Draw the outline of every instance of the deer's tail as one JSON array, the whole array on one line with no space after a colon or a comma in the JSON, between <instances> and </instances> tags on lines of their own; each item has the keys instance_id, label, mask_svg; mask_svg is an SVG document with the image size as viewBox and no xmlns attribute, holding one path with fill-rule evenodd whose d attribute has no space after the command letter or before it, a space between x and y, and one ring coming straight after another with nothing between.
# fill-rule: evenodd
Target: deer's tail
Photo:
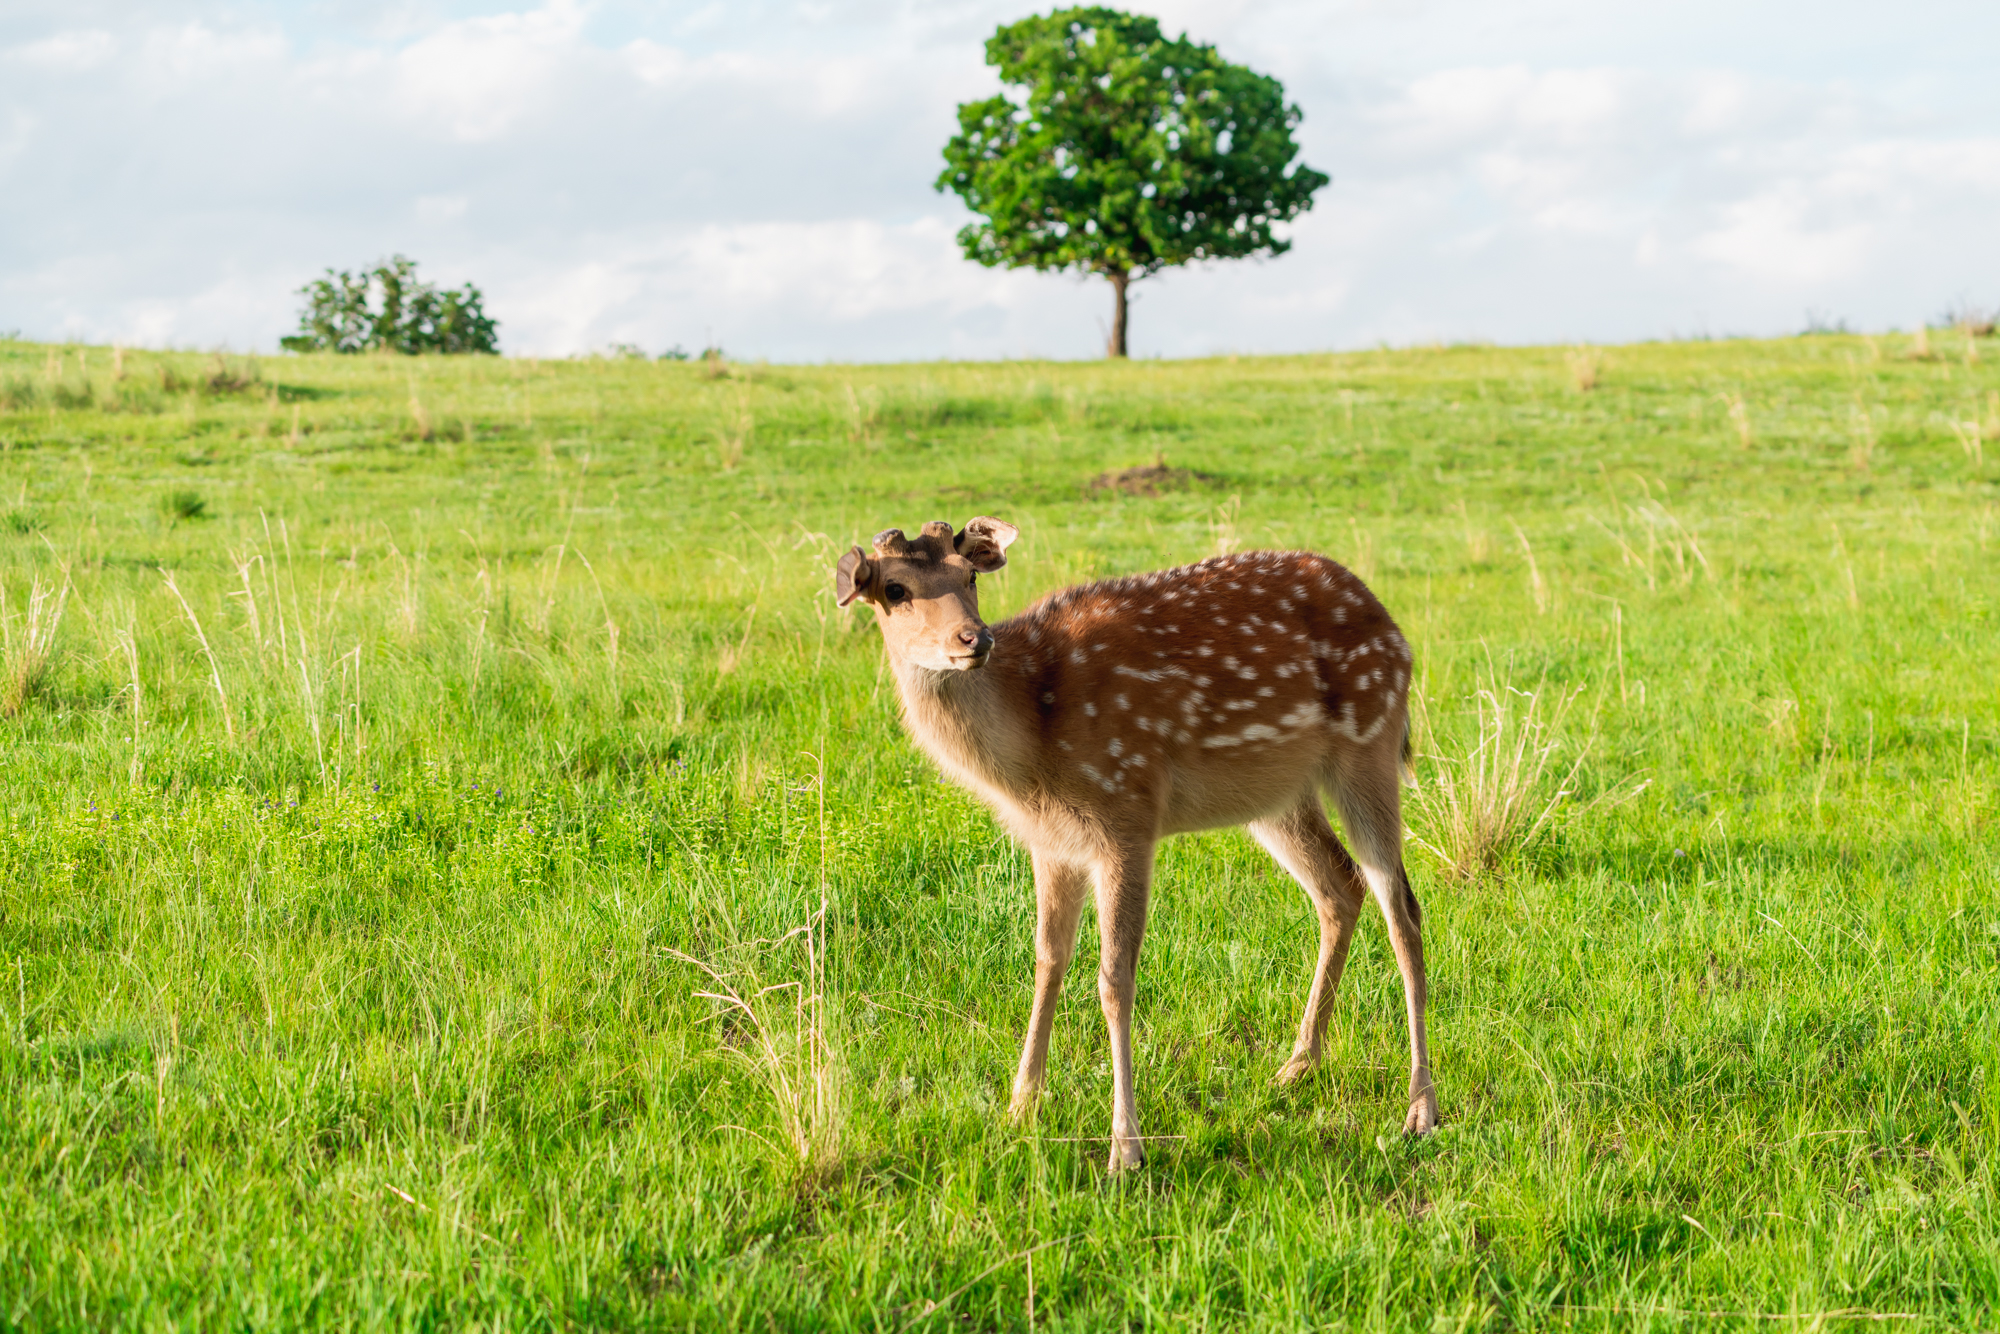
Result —
<instances>
[{"instance_id":1,"label":"deer's tail","mask_svg":"<svg viewBox=\"0 0 2000 1334\"><path fill-rule=\"evenodd\" d=\"M1398 757L1398 769L1401 780L1405 786L1413 788L1418 785L1414 769L1414 756L1411 721L1406 713L1403 728L1403 734Z\"/></svg>"}]
</instances>

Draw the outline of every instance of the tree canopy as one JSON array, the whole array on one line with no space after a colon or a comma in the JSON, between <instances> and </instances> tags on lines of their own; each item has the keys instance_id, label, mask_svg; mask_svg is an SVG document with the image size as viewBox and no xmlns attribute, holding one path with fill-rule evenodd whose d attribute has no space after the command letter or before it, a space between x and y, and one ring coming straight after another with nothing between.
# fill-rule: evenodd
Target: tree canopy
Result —
<instances>
[{"instance_id":1,"label":"tree canopy","mask_svg":"<svg viewBox=\"0 0 2000 1334\"><path fill-rule=\"evenodd\" d=\"M985 265L1099 272L1112 281L1117 303L1109 353L1125 356L1127 285L1166 268L1201 260L1284 254L1291 244L1274 230L1301 215L1330 178L1298 162L1294 133L1303 117L1277 80L1223 60L1211 46L1164 37L1155 19L1094 6L1065 9L1002 26L986 44L986 62L999 70L1006 92L959 107L960 130L943 149L947 165L935 187L957 193L980 218L957 234L967 256Z\"/></svg>"},{"instance_id":2,"label":"tree canopy","mask_svg":"<svg viewBox=\"0 0 2000 1334\"><path fill-rule=\"evenodd\" d=\"M301 314L299 333L281 339L281 346L290 351L437 353L498 353L497 323L483 312L483 294L470 283L457 290L441 290L417 279L415 261L399 255L359 274L327 269L326 276L299 289L308 302Z\"/></svg>"}]
</instances>

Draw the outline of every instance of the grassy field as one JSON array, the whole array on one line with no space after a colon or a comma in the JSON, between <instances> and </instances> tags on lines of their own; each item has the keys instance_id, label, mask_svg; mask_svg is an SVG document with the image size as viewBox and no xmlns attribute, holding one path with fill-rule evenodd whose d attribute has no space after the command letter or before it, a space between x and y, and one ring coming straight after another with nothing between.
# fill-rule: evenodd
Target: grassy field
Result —
<instances>
[{"instance_id":1,"label":"grassy field","mask_svg":"<svg viewBox=\"0 0 2000 1334\"><path fill-rule=\"evenodd\" d=\"M1706 1329L1994 1327L2000 1299L2000 821L2000 355L1938 334L1926 355L1900 335L1566 349L1457 348L1183 363L786 367L585 361L232 358L0 343L0 859L0 1326L9 1329ZM1378 915L1363 918L1320 1073L1277 1090L1317 934L1303 896L1239 830L1181 839L1163 849L1135 1030L1148 1167L1106 1178L1109 1082L1086 923L1036 1125L1000 1117L1030 994L1032 899L1026 860L903 739L871 624L832 606L832 560L875 529L982 512L1022 527L1007 570L981 584L990 620L1066 583L1261 545L1325 550L1367 577L1416 645L1422 723L1411 866L1425 912L1441 1132L1404 1140L1402 1001ZM1526 745L1543 829L1467 879L1440 856L1497 746ZM1153 496L1091 479L1160 461L1175 471Z\"/></svg>"}]
</instances>

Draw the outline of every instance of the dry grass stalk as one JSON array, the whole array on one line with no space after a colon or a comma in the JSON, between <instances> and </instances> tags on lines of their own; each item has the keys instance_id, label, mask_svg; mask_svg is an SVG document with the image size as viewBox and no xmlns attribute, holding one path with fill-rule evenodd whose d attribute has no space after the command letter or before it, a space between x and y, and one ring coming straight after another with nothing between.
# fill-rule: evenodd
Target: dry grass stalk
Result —
<instances>
[{"instance_id":1,"label":"dry grass stalk","mask_svg":"<svg viewBox=\"0 0 2000 1334\"><path fill-rule=\"evenodd\" d=\"M233 716L226 691L220 674L219 663L198 619L191 606L178 588L173 571L163 571L165 586L176 599L190 622L211 668L211 677L223 714L226 738L233 742L235 738Z\"/></svg>"},{"instance_id":2,"label":"dry grass stalk","mask_svg":"<svg viewBox=\"0 0 2000 1334\"><path fill-rule=\"evenodd\" d=\"M879 410L879 392L872 386L867 388L863 394L857 394L852 382L845 382L845 392L849 411L851 437L854 443L866 445L874 443L876 438L876 427Z\"/></svg>"},{"instance_id":3,"label":"dry grass stalk","mask_svg":"<svg viewBox=\"0 0 2000 1334\"><path fill-rule=\"evenodd\" d=\"M1983 466L1983 438L1985 434L1978 421L1952 422L1952 429L1966 455L1976 468Z\"/></svg>"},{"instance_id":4,"label":"dry grass stalk","mask_svg":"<svg viewBox=\"0 0 2000 1334\"><path fill-rule=\"evenodd\" d=\"M826 1179L839 1167L846 1121L845 1071L836 1045L828 988L830 906L826 878L827 837L824 759L808 754L818 767L808 787L817 797L819 844L819 905L802 924L774 941L756 942L769 954L788 950L798 955L799 976L787 981L763 984L746 969L726 970L678 950L666 949L666 954L703 972L715 986L694 995L715 1002L723 1019L748 1023L735 1031L748 1040L729 1047L759 1075L768 1091L783 1144L779 1145L745 1127L737 1127L786 1154L803 1173Z\"/></svg>"},{"instance_id":5,"label":"dry grass stalk","mask_svg":"<svg viewBox=\"0 0 2000 1334\"><path fill-rule=\"evenodd\" d=\"M1852 416L1854 428L1854 434L1849 453L1850 461L1857 471L1867 471L1871 468L1877 440L1873 415L1857 394Z\"/></svg>"},{"instance_id":6,"label":"dry grass stalk","mask_svg":"<svg viewBox=\"0 0 2000 1334\"><path fill-rule=\"evenodd\" d=\"M1928 327L1920 323L1916 330L1908 356L1912 359L1929 361L1935 358L1930 345Z\"/></svg>"},{"instance_id":7,"label":"dry grass stalk","mask_svg":"<svg viewBox=\"0 0 2000 1334\"><path fill-rule=\"evenodd\" d=\"M409 406L416 433L419 439L429 441L433 439L434 431L431 419L419 396L415 381L410 381Z\"/></svg>"},{"instance_id":8,"label":"dry grass stalk","mask_svg":"<svg viewBox=\"0 0 2000 1334\"><path fill-rule=\"evenodd\" d=\"M739 397L736 413L731 423L719 429L718 434L720 466L724 472L733 472L740 464L755 427L755 418L748 405L747 397Z\"/></svg>"},{"instance_id":9,"label":"dry grass stalk","mask_svg":"<svg viewBox=\"0 0 2000 1334\"><path fill-rule=\"evenodd\" d=\"M743 1025L734 1031L748 1041L728 1047L756 1072L768 1092L782 1143L772 1144L806 1172L825 1175L838 1163L845 1120L844 1080L832 1036L826 987L828 903L825 897L804 924L767 945L774 952L790 946L803 953L801 978L761 985L753 978L742 981L744 970L725 971L704 960L670 948L666 953L706 974L714 989L695 992L695 996L715 1002L723 1015Z\"/></svg>"},{"instance_id":10,"label":"dry grass stalk","mask_svg":"<svg viewBox=\"0 0 2000 1334\"><path fill-rule=\"evenodd\" d=\"M1729 419L1736 430L1741 448L1746 451L1752 448L1753 434L1745 400L1741 394L1733 392L1722 397L1727 406Z\"/></svg>"},{"instance_id":11,"label":"dry grass stalk","mask_svg":"<svg viewBox=\"0 0 2000 1334\"><path fill-rule=\"evenodd\" d=\"M136 620L116 632L116 645L126 660L130 681L132 735L130 739L133 746L127 781L133 786L137 786L141 780L144 715L143 711L144 701L142 680L136 643Z\"/></svg>"},{"instance_id":12,"label":"dry grass stalk","mask_svg":"<svg viewBox=\"0 0 2000 1334\"><path fill-rule=\"evenodd\" d=\"M1435 777L1418 787L1414 801L1424 832L1412 840L1433 857L1447 877L1464 882L1499 873L1511 852L1531 846L1549 827L1562 804L1570 795L1586 751L1580 749L1565 770L1557 757L1565 747L1563 731L1569 708L1582 689L1555 696L1551 704L1546 682L1530 692L1497 684L1490 678L1472 697L1477 717L1477 742L1461 760L1435 756Z\"/></svg>"},{"instance_id":13,"label":"dry grass stalk","mask_svg":"<svg viewBox=\"0 0 2000 1334\"><path fill-rule=\"evenodd\" d=\"M724 644L718 655L718 674L727 675L732 673L747 659L747 646L758 607L754 604L746 609L746 620L741 638L734 645Z\"/></svg>"},{"instance_id":14,"label":"dry grass stalk","mask_svg":"<svg viewBox=\"0 0 2000 1334\"><path fill-rule=\"evenodd\" d=\"M0 713L10 718L18 715L32 697L45 685L54 660L56 635L62 619L70 586L66 573L58 585L46 585L38 575L32 579L27 601L18 626L7 608L4 586L0 586L0 656L4 656L4 669L0 673Z\"/></svg>"},{"instance_id":15,"label":"dry grass stalk","mask_svg":"<svg viewBox=\"0 0 2000 1334\"><path fill-rule=\"evenodd\" d=\"M1550 606L1549 592L1542 576L1528 538L1518 524L1510 520L1527 560L1531 592L1538 614L1547 614Z\"/></svg>"},{"instance_id":16,"label":"dry grass stalk","mask_svg":"<svg viewBox=\"0 0 2000 1334\"><path fill-rule=\"evenodd\" d=\"M1566 359L1574 387L1580 393L1588 393L1598 387L1604 362L1601 351L1589 345L1579 345L1568 352Z\"/></svg>"},{"instance_id":17,"label":"dry grass stalk","mask_svg":"<svg viewBox=\"0 0 2000 1334\"><path fill-rule=\"evenodd\" d=\"M606 656L612 684L613 699L620 698L618 684L620 641L620 629L609 610L608 601L594 568L580 549L577 557L590 575L599 598L606 635Z\"/></svg>"},{"instance_id":18,"label":"dry grass stalk","mask_svg":"<svg viewBox=\"0 0 2000 1334\"><path fill-rule=\"evenodd\" d=\"M1209 523L1212 542L1211 553L1216 556L1228 555L1239 549L1241 541L1238 526L1241 508L1241 500L1239 495L1216 507L1214 517Z\"/></svg>"}]
</instances>

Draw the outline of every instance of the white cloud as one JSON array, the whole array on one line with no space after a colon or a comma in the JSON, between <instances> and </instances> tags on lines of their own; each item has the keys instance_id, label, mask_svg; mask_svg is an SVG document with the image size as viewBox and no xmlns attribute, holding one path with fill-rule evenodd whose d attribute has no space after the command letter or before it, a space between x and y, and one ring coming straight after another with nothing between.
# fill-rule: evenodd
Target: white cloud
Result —
<instances>
[{"instance_id":1,"label":"white cloud","mask_svg":"<svg viewBox=\"0 0 2000 1334\"><path fill-rule=\"evenodd\" d=\"M414 213L419 222L434 225L439 225L458 221L466 215L470 200L461 195L438 194L421 196L414 203Z\"/></svg>"},{"instance_id":2,"label":"white cloud","mask_svg":"<svg viewBox=\"0 0 2000 1334\"><path fill-rule=\"evenodd\" d=\"M1810 287L1849 277L1861 267L1876 230L1864 222L1829 228L1815 228L1807 221L1812 211L1805 193L1791 189L1757 196L1723 207L1723 224L1696 237L1690 247L1694 253L1736 270L1740 275L1768 284Z\"/></svg>"},{"instance_id":3,"label":"white cloud","mask_svg":"<svg viewBox=\"0 0 2000 1334\"><path fill-rule=\"evenodd\" d=\"M87 72L103 64L111 58L115 49L114 39L108 31L94 29L62 32L0 52L0 58L63 72Z\"/></svg>"},{"instance_id":4,"label":"white cloud","mask_svg":"<svg viewBox=\"0 0 2000 1334\"><path fill-rule=\"evenodd\" d=\"M580 45L584 13L573 0L550 0L544 7L521 14L502 14L450 23L404 48L396 57L396 95L420 122L442 118L456 138L471 142L492 141L529 116L544 111L552 89L590 53Z\"/></svg>"}]
</instances>

